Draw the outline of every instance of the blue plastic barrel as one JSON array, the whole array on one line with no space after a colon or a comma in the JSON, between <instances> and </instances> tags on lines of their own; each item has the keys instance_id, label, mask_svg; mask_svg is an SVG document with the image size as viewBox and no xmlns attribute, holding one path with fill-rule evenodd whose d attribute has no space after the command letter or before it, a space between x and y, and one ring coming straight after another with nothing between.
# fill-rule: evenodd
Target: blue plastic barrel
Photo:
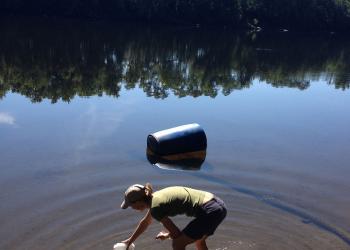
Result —
<instances>
[{"instance_id":1,"label":"blue plastic barrel","mask_svg":"<svg viewBox=\"0 0 350 250\"><path fill-rule=\"evenodd\" d=\"M147 147L155 153L159 155L165 155L176 154L195 151L206 150L207 146L207 139L204 131L199 124L193 123L172 128L156 132L148 135L147 142Z\"/></svg>"}]
</instances>

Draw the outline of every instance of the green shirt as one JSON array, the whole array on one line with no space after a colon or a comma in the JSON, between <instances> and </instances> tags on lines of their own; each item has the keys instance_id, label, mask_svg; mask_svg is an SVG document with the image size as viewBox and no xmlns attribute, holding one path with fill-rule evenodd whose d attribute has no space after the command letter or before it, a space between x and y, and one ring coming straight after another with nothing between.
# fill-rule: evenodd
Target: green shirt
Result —
<instances>
[{"instance_id":1,"label":"green shirt","mask_svg":"<svg viewBox=\"0 0 350 250\"><path fill-rule=\"evenodd\" d=\"M195 216L197 210L203 203L204 198L209 196L213 196L212 194L207 192L186 187L176 186L165 188L154 193L153 194L151 209L150 209L152 217L159 221L161 221L164 217L169 216L175 216L181 214L185 214L188 216Z\"/></svg>"}]
</instances>

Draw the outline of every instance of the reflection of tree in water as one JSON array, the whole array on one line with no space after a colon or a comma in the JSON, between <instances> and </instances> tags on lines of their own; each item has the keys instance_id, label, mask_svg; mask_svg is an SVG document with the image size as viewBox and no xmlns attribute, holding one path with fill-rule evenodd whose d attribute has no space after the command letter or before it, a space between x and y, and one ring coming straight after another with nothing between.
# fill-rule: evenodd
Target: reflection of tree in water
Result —
<instances>
[{"instance_id":1,"label":"reflection of tree in water","mask_svg":"<svg viewBox=\"0 0 350 250\"><path fill-rule=\"evenodd\" d=\"M175 29L169 30L159 28L155 29L131 27L119 27L115 24L109 26L104 24L58 23L44 24L33 20L33 22L9 24L5 22L0 28L2 36L0 43L0 99L9 91L23 94L36 103L48 97L53 103L60 99L68 102L76 96L109 95L118 97L122 85L127 89L138 87L144 90L149 97L165 98L171 93L179 97L190 96L196 97L204 95L214 97L220 92L227 96L234 90L250 87L254 78L263 81L275 87L290 87L302 90L308 88L311 80L326 78L330 84L343 90L349 88L349 46L346 40L324 37L294 37L285 35L271 36L266 35L253 39L246 35L237 35L228 30Z\"/></svg>"}]
</instances>

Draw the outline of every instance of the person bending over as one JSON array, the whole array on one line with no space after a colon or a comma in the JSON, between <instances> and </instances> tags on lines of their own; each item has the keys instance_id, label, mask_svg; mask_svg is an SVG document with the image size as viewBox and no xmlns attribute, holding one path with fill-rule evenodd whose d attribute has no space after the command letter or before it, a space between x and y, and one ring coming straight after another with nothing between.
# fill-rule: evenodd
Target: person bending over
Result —
<instances>
[{"instance_id":1,"label":"person bending over","mask_svg":"<svg viewBox=\"0 0 350 250\"><path fill-rule=\"evenodd\" d=\"M128 248L147 228L151 223L153 218L162 223L166 230L159 233L155 238L162 240L172 238L172 246L174 250L181 250L185 249L187 245L195 243L197 250L207 250L206 240L209 236L213 235L216 229L226 216L227 211L224 203L221 199L209 192L181 186L175 186L167 187L153 193L152 185L148 183L146 185L134 184L127 189L121 206L122 210L131 207L136 210L142 211L147 210L146 215L142 218L131 236L122 242L126 244ZM171 217L185 213L188 216L195 218L181 231L179 229L169 217Z\"/></svg>"}]
</instances>

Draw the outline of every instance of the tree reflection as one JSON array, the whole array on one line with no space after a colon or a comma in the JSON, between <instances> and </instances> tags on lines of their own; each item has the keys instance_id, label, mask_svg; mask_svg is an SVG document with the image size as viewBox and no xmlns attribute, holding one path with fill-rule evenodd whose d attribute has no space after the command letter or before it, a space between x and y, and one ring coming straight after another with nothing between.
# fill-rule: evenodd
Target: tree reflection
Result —
<instances>
[{"instance_id":1,"label":"tree reflection","mask_svg":"<svg viewBox=\"0 0 350 250\"><path fill-rule=\"evenodd\" d=\"M238 34L228 30L211 30L176 28L149 28L116 24L64 22L33 20L29 22L6 20L1 23L0 29L2 36L0 43L0 98L10 91L27 96L35 103L49 98L53 103L59 100L70 101L76 96L108 95L118 97L122 86L127 89L140 88L149 96L156 98L165 98L171 93L179 97L190 96L207 96L214 97L221 93L228 96L232 91L250 87L254 79L260 80L275 87L288 87L303 90L308 88L311 80L325 79L336 88L345 90L350 86L350 69L349 44L346 38L337 38L329 35L312 37L281 34L262 34L257 37L247 34Z\"/></svg>"}]
</instances>

